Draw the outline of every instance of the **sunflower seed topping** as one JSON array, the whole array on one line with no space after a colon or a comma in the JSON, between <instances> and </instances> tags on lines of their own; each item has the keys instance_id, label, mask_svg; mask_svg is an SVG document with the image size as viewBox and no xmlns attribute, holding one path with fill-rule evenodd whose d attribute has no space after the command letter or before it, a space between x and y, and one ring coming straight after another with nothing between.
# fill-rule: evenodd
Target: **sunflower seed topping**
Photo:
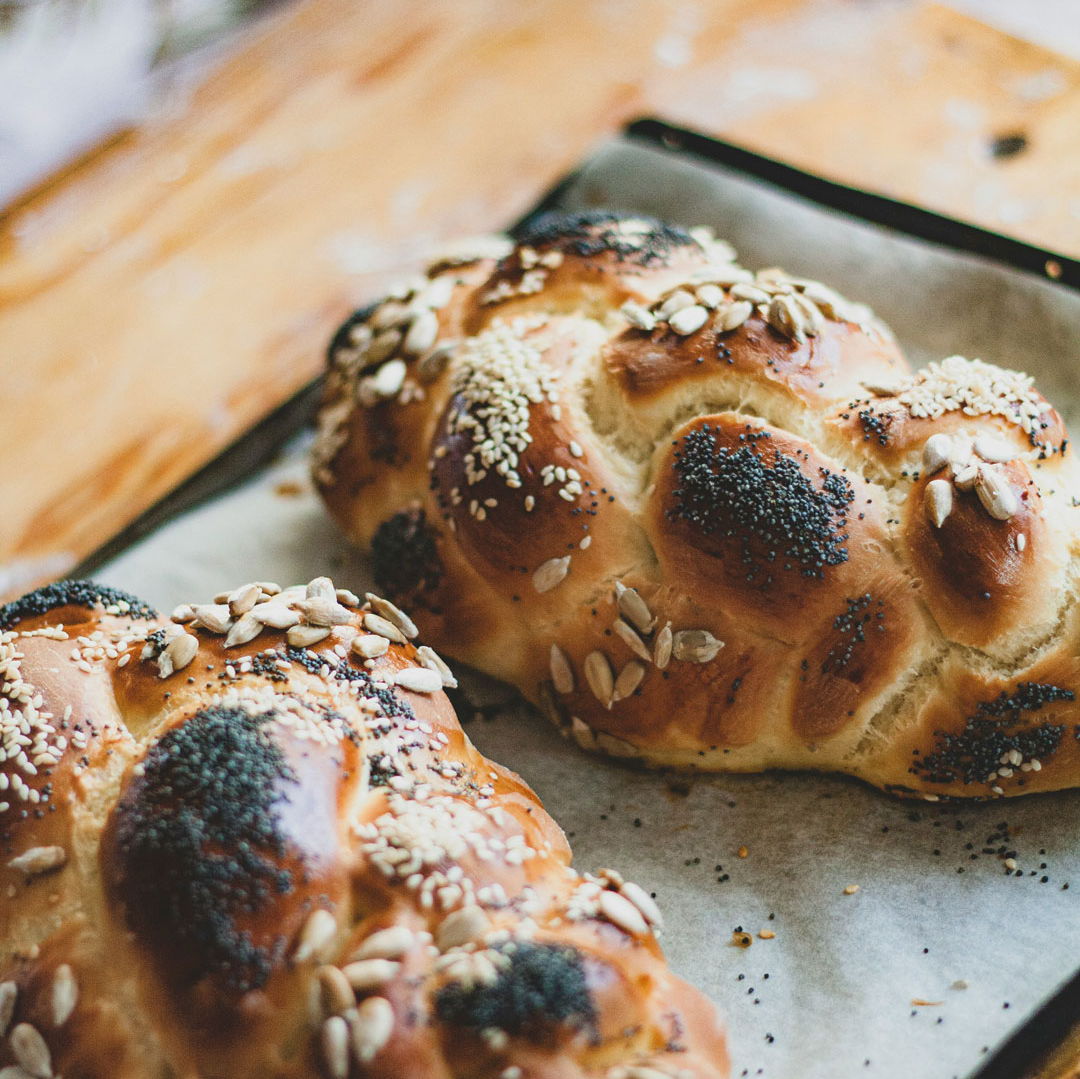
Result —
<instances>
[{"instance_id":1,"label":"sunflower seed topping","mask_svg":"<svg viewBox=\"0 0 1080 1079\"><path fill-rule=\"evenodd\" d=\"M383 958L371 958L351 962L342 968L342 973L350 990L358 992L368 992L375 989L380 989L392 980L400 968L399 962Z\"/></svg>"},{"instance_id":2,"label":"sunflower seed topping","mask_svg":"<svg viewBox=\"0 0 1080 1079\"><path fill-rule=\"evenodd\" d=\"M662 320L670 321L672 317L681 311L695 305L695 296L690 292L684 289L678 289L666 298L660 306L656 314Z\"/></svg>"},{"instance_id":3,"label":"sunflower seed topping","mask_svg":"<svg viewBox=\"0 0 1080 1079\"><path fill-rule=\"evenodd\" d=\"M563 650L553 642L550 649L549 665L552 682L557 693L565 695L573 692L575 683L571 663Z\"/></svg>"},{"instance_id":4,"label":"sunflower seed topping","mask_svg":"<svg viewBox=\"0 0 1080 1079\"><path fill-rule=\"evenodd\" d=\"M36 1079L52 1079L53 1075L51 1057L47 1044L38 1030L29 1023L23 1022L15 1026L10 1035L9 1044L18 1065Z\"/></svg>"},{"instance_id":5,"label":"sunflower seed topping","mask_svg":"<svg viewBox=\"0 0 1080 1079\"><path fill-rule=\"evenodd\" d=\"M67 857L65 849L60 846L52 845L34 847L27 850L20 855L8 861L8 867L19 871L28 879L47 873L60 868L66 863Z\"/></svg>"},{"instance_id":6,"label":"sunflower seed topping","mask_svg":"<svg viewBox=\"0 0 1080 1079\"><path fill-rule=\"evenodd\" d=\"M438 692L443 688L442 678L437 671L424 667L400 669L394 676L394 684L409 691L428 694Z\"/></svg>"},{"instance_id":7,"label":"sunflower seed topping","mask_svg":"<svg viewBox=\"0 0 1080 1079\"><path fill-rule=\"evenodd\" d=\"M393 1033L394 1023L394 1014L392 1006L389 1001L382 997L371 997L361 1003L351 1023L351 1034L353 1051L358 1061L363 1065L371 1062L374 1058L385 1046Z\"/></svg>"},{"instance_id":8,"label":"sunflower seed topping","mask_svg":"<svg viewBox=\"0 0 1080 1079\"><path fill-rule=\"evenodd\" d=\"M272 600L258 604L248 613L261 624L268 627L278 629L286 629L299 624L301 617L298 611L277 600Z\"/></svg>"},{"instance_id":9,"label":"sunflower seed topping","mask_svg":"<svg viewBox=\"0 0 1080 1079\"><path fill-rule=\"evenodd\" d=\"M458 683L451 669L437 652L429 646L423 645L417 648L416 658L423 666L436 672L440 676L443 687L456 688Z\"/></svg>"},{"instance_id":10,"label":"sunflower seed topping","mask_svg":"<svg viewBox=\"0 0 1080 1079\"><path fill-rule=\"evenodd\" d=\"M607 708L611 707L614 690L614 676L609 662L606 656L601 651L592 651L586 658L584 664L584 671L587 683L594 696Z\"/></svg>"},{"instance_id":11,"label":"sunflower seed topping","mask_svg":"<svg viewBox=\"0 0 1080 1079\"><path fill-rule=\"evenodd\" d=\"M621 312L633 328L647 332L652 331L656 325L656 318L650 311L640 304L633 301L628 301L622 305Z\"/></svg>"},{"instance_id":12,"label":"sunflower seed topping","mask_svg":"<svg viewBox=\"0 0 1080 1079\"><path fill-rule=\"evenodd\" d=\"M539 566L532 576L533 585L537 593L543 594L553 589L565 579L569 572L571 559L570 554L562 557L549 559Z\"/></svg>"},{"instance_id":13,"label":"sunflower seed topping","mask_svg":"<svg viewBox=\"0 0 1080 1079\"><path fill-rule=\"evenodd\" d=\"M230 627L232 619L228 606L223 603L193 605L194 615L193 624L198 628L204 628L215 634L225 634Z\"/></svg>"},{"instance_id":14,"label":"sunflower seed topping","mask_svg":"<svg viewBox=\"0 0 1080 1079\"><path fill-rule=\"evenodd\" d=\"M653 628L655 621L649 608L636 589L625 586L621 581L616 581L615 588L618 609L623 617L642 633L648 634Z\"/></svg>"},{"instance_id":15,"label":"sunflower seed topping","mask_svg":"<svg viewBox=\"0 0 1080 1079\"><path fill-rule=\"evenodd\" d=\"M1016 515L1020 510L1020 500L1005 475L995 466L984 466L978 469L978 477L975 484L975 490L979 500L988 514L996 520L1005 521Z\"/></svg>"},{"instance_id":16,"label":"sunflower seed topping","mask_svg":"<svg viewBox=\"0 0 1080 1079\"><path fill-rule=\"evenodd\" d=\"M321 595L306 599L295 601L292 606L300 613L302 621L310 626L328 627L347 624L352 621L353 613L345 606L337 602L335 598L327 598Z\"/></svg>"},{"instance_id":17,"label":"sunflower seed topping","mask_svg":"<svg viewBox=\"0 0 1080 1079\"><path fill-rule=\"evenodd\" d=\"M975 454L985 461L991 463L1005 463L1015 459L1019 454L1011 445L1002 439L992 437L984 435L980 435L974 440L973 447Z\"/></svg>"},{"instance_id":18,"label":"sunflower seed topping","mask_svg":"<svg viewBox=\"0 0 1080 1079\"><path fill-rule=\"evenodd\" d=\"M0 1038L5 1036L13 1016L18 995L17 983L9 980L0 983Z\"/></svg>"},{"instance_id":19,"label":"sunflower seed topping","mask_svg":"<svg viewBox=\"0 0 1080 1079\"><path fill-rule=\"evenodd\" d=\"M922 459L924 468L927 474L932 474L940 470L950 463L954 450L953 440L949 435L942 433L937 433L928 438L923 448Z\"/></svg>"},{"instance_id":20,"label":"sunflower seed topping","mask_svg":"<svg viewBox=\"0 0 1080 1079\"><path fill-rule=\"evenodd\" d=\"M614 683L612 699L618 701L626 698L633 694L644 678L646 670L643 664L632 660L623 667Z\"/></svg>"},{"instance_id":21,"label":"sunflower seed topping","mask_svg":"<svg viewBox=\"0 0 1080 1079\"><path fill-rule=\"evenodd\" d=\"M673 649L673 634L670 622L667 622L658 633L654 643L653 662L658 669L665 670L671 660Z\"/></svg>"},{"instance_id":22,"label":"sunflower seed topping","mask_svg":"<svg viewBox=\"0 0 1080 1079\"><path fill-rule=\"evenodd\" d=\"M647 662L652 662L652 657L647 646L634 628L621 618L615 620L612 627L615 632L636 655Z\"/></svg>"},{"instance_id":23,"label":"sunflower seed topping","mask_svg":"<svg viewBox=\"0 0 1080 1079\"><path fill-rule=\"evenodd\" d=\"M619 887L619 893L633 904L649 924L659 929L663 927L663 918L658 906L649 894L639 885L630 881L624 881Z\"/></svg>"},{"instance_id":24,"label":"sunflower seed topping","mask_svg":"<svg viewBox=\"0 0 1080 1079\"><path fill-rule=\"evenodd\" d=\"M300 964L313 959L324 960L329 957L327 953L333 943L337 933L337 923L332 913L324 908L318 908L309 915L300 932L297 946L293 955L293 963Z\"/></svg>"},{"instance_id":25,"label":"sunflower seed topping","mask_svg":"<svg viewBox=\"0 0 1080 1079\"><path fill-rule=\"evenodd\" d=\"M687 336L694 333L704 325L708 318L708 310L703 306L694 304L676 311L669 319L669 325L672 331L681 336Z\"/></svg>"},{"instance_id":26,"label":"sunflower seed topping","mask_svg":"<svg viewBox=\"0 0 1080 1079\"><path fill-rule=\"evenodd\" d=\"M51 992L51 1003L53 1023L56 1027L62 1026L71 1016L77 1004L78 998L78 986L71 967L66 963L60 965L55 971Z\"/></svg>"},{"instance_id":27,"label":"sunflower seed topping","mask_svg":"<svg viewBox=\"0 0 1080 1079\"><path fill-rule=\"evenodd\" d=\"M414 621L392 602L370 592L366 592L365 597L374 612L397 627L404 636L410 639L417 638L419 630Z\"/></svg>"},{"instance_id":28,"label":"sunflower seed topping","mask_svg":"<svg viewBox=\"0 0 1080 1079\"><path fill-rule=\"evenodd\" d=\"M411 950L416 940L415 934L404 926L393 926L375 932L364 941L354 954L354 960L371 959L400 959Z\"/></svg>"},{"instance_id":29,"label":"sunflower seed topping","mask_svg":"<svg viewBox=\"0 0 1080 1079\"><path fill-rule=\"evenodd\" d=\"M752 303L744 300L740 300L726 305L721 309L719 319L719 327L722 332L729 332L738 328L749 318L753 311Z\"/></svg>"},{"instance_id":30,"label":"sunflower seed topping","mask_svg":"<svg viewBox=\"0 0 1080 1079\"><path fill-rule=\"evenodd\" d=\"M341 1014L354 1006L355 1002L354 992L342 970L330 964L326 964L318 968L316 975L319 983L323 1008L325 1013L331 1016Z\"/></svg>"},{"instance_id":31,"label":"sunflower seed topping","mask_svg":"<svg viewBox=\"0 0 1080 1079\"><path fill-rule=\"evenodd\" d=\"M354 638L351 644L351 651L358 656L365 659L374 659L386 654L391 643L386 637L375 634L369 635L360 635Z\"/></svg>"},{"instance_id":32,"label":"sunflower seed topping","mask_svg":"<svg viewBox=\"0 0 1080 1079\"><path fill-rule=\"evenodd\" d=\"M392 642L402 644L407 643L404 635L398 628L385 618L372 612L365 612L363 619L364 627L371 632L383 637Z\"/></svg>"},{"instance_id":33,"label":"sunflower seed topping","mask_svg":"<svg viewBox=\"0 0 1080 1079\"><path fill-rule=\"evenodd\" d=\"M598 898L599 913L610 922L632 936L643 935L648 932L648 924L636 905L629 899L615 891L607 890L601 892Z\"/></svg>"},{"instance_id":34,"label":"sunflower seed topping","mask_svg":"<svg viewBox=\"0 0 1080 1079\"><path fill-rule=\"evenodd\" d=\"M724 646L724 642L717 639L707 630L683 630L674 634L673 643L673 654L675 659L686 662L701 663L711 662Z\"/></svg>"},{"instance_id":35,"label":"sunflower seed topping","mask_svg":"<svg viewBox=\"0 0 1080 1079\"><path fill-rule=\"evenodd\" d=\"M321 1028L320 1039L323 1059L327 1074L332 1079L347 1079L349 1071L349 1027L344 1018L336 1015L325 1020Z\"/></svg>"},{"instance_id":36,"label":"sunflower seed topping","mask_svg":"<svg viewBox=\"0 0 1080 1079\"><path fill-rule=\"evenodd\" d=\"M199 645L198 638L192 634L184 632L177 635L170 640L163 651L163 655L168 656L174 671L178 671L187 667L194 659L198 651Z\"/></svg>"},{"instance_id":37,"label":"sunflower seed topping","mask_svg":"<svg viewBox=\"0 0 1080 1079\"><path fill-rule=\"evenodd\" d=\"M954 502L953 489L951 484L946 479L935 479L928 484L925 491L925 499L927 514L932 524L937 528L941 527L952 511Z\"/></svg>"},{"instance_id":38,"label":"sunflower seed topping","mask_svg":"<svg viewBox=\"0 0 1080 1079\"><path fill-rule=\"evenodd\" d=\"M420 311L413 319L403 340L402 348L405 353L411 355L419 355L428 351L435 343L438 335L439 325L438 318L434 311L429 309Z\"/></svg>"},{"instance_id":39,"label":"sunflower seed topping","mask_svg":"<svg viewBox=\"0 0 1080 1079\"><path fill-rule=\"evenodd\" d=\"M241 616L230 628L225 640L225 647L233 647L246 644L257 637L263 630L263 625L250 611ZM185 634L189 639L194 640L189 634Z\"/></svg>"},{"instance_id":40,"label":"sunflower seed topping","mask_svg":"<svg viewBox=\"0 0 1080 1079\"><path fill-rule=\"evenodd\" d=\"M489 916L478 906L471 905L460 908L447 916L436 931L436 943L440 951L445 952L452 948L456 948L476 940L490 925Z\"/></svg>"},{"instance_id":41,"label":"sunflower seed topping","mask_svg":"<svg viewBox=\"0 0 1080 1079\"><path fill-rule=\"evenodd\" d=\"M289 628L286 634L286 640L292 646L300 648L308 648L326 639L331 634L331 628L306 625L296 625Z\"/></svg>"}]
</instances>

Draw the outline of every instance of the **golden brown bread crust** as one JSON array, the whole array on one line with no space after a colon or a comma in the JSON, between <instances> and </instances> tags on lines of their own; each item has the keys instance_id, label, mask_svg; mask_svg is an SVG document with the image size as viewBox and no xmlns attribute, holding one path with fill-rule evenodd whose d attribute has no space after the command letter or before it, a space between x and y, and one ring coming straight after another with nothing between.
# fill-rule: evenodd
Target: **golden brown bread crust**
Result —
<instances>
[{"instance_id":1,"label":"golden brown bread crust","mask_svg":"<svg viewBox=\"0 0 1080 1079\"><path fill-rule=\"evenodd\" d=\"M514 683L578 742L655 764L713 769L812 768L846 771L883 787L930 798L1010 795L1077 785L1078 683L1066 676L1076 644L1068 614L1076 590L1075 541L1080 483L1061 418L1023 375L954 356L913 375L887 329L867 310L820 284L772 269L751 273L705 230L683 231L646 220L602 213L547 221L511 245L429 268L428 277L354 317L352 343L335 338L314 460L315 480L329 508L355 543L371 548L381 588L411 605L426 634L455 657Z\"/></svg>"},{"instance_id":2,"label":"golden brown bread crust","mask_svg":"<svg viewBox=\"0 0 1080 1079\"><path fill-rule=\"evenodd\" d=\"M0 609L3 743L0 876L6 893L0 921L0 1068L41 1077L144 1079L152 1076L500 1079L557 1077L723 1079L728 1075L725 1042L711 1004L668 972L652 932L660 917L648 895L610 870L588 877L573 872L564 836L519 777L483 758L468 742L442 689L454 679L437 654L412 642L416 626L394 606L369 595L366 603L322 578L294 589L253 584L163 619L130 596L84 582L63 582Z\"/></svg>"}]
</instances>

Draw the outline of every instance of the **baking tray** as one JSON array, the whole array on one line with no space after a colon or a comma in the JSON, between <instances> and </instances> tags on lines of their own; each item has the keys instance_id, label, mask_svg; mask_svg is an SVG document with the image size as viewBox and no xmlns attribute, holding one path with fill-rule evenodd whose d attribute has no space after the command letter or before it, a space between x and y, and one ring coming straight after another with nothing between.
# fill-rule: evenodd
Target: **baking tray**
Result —
<instances>
[{"instance_id":1,"label":"baking tray","mask_svg":"<svg viewBox=\"0 0 1080 1079\"><path fill-rule=\"evenodd\" d=\"M862 1074L887 1077L1020 1076L1080 1015L1080 977L1068 981L1078 957L1080 902L1062 886L1080 878L1080 792L978 806L911 806L844 779L802 775L669 777L589 759L557 737L528 707L497 694L488 698L498 719L469 725L479 746L529 779L573 838L581 868L617 863L658 893L670 917L664 944L674 966L718 1000L730 1023L736 1074L806 1079ZM752 266L780 263L793 272L815 275L878 308L916 363L957 351L1030 370L1075 424L1080 417L1080 379L1070 351L1080 339L1080 266L1070 259L912 207L823 180L743 150L654 120L642 120L596 152L543 198L524 220L548 209L611 205L714 226ZM310 416L318 386L311 386L113 541L84 566L166 607L250 576L301 578L327 569L354 587L368 572L362 557L346 551L304 482L303 437L288 441ZM775 931L745 952L730 945L733 929ZM1023 876L1005 873L1002 858L1016 851Z\"/></svg>"}]
</instances>

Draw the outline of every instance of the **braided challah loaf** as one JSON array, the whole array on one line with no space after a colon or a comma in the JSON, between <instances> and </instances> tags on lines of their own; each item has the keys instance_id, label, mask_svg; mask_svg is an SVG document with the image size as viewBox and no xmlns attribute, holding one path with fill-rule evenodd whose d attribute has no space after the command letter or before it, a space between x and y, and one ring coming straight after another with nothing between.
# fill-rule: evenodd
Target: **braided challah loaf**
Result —
<instances>
[{"instance_id":1,"label":"braided challah loaf","mask_svg":"<svg viewBox=\"0 0 1080 1079\"><path fill-rule=\"evenodd\" d=\"M810 768L845 771L890 790L927 797L1008 795L1073 786L1080 780L1080 615L1074 603L1078 478L1061 419L1024 375L955 356L912 374L887 329L866 309L821 284L772 269L750 273L706 230L683 231L652 221L602 213L543 221L516 242L442 258L383 302L355 313L334 338L314 460L315 482L351 539L372 550L379 587L411 606L426 635L449 654L515 684L585 746L657 764L724 770Z\"/></svg>"},{"instance_id":2,"label":"braided challah loaf","mask_svg":"<svg viewBox=\"0 0 1080 1079\"><path fill-rule=\"evenodd\" d=\"M725 1043L709 1002L668 972L652 933L660 918L650 895L612 871L584 877L572 871L565 838L520 778L480 756L463 733L442 690L454 680L437 653L412 643L416 627L396 606L371 595L365 603L323 577L297 589L254 583L162 619L134 597L82 581L54 585L0 608L0 824L2 835L0 935L0 1074L6 1079L228 1079L325 1076L334 1079L726 1079Z\"/></svg>"}]
</instances>

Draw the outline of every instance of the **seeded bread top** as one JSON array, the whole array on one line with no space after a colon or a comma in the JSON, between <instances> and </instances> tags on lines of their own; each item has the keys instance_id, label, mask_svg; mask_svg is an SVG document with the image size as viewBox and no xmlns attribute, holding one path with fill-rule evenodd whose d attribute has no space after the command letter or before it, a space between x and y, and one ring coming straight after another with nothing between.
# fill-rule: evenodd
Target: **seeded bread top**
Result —
<instances>
[{"instance_id":1,"label":"seeded bread top","mask_svg":"<svg viewBox=\"0 0 1080 1079\"><path fill-rule=\"evenodd\" d=\"M416 640L417 626L398 606L371 593L363 599L320 578L292 589L255 581L159 618L137 600L78 582L15 603L20 619L0 635L4 756L0 769L0 882L7 897L0 913L0 1063L30 1075L103 1074L125 1079L161 1074L401 1079L474 1075L478 1058L490 1061L489 1074L561 1075L592 1070L593 1060L621 1073L723 1079L728 1075L724 1041L710 1004L666 970L653 935L661 916L649 895L617 874L578 875L562 833L519 778L482 757L463 734L445 692L457 683L441 656Z\"/></svg>"},{"instance_id":2,"label":"seeded bread top","mask_svg":"<svg viewBox=\"0 0 1080 1079\"><path fill-rule=\"evenodd\" d=\"M985 732L1002 757L1030 726L1059 730L1052 755L988 770L981 780L919 766L966 730L983 705L1032 681L1075 695L1072 656L1073 544L1080 484L1061 418L1025 375L955 356L913 374L890 333L868 308L819 282L774 268L752 271L706 229L678 229L645 218L600 213L544 220L527 234L435 260L426 273L353 318L333 346L313 472L327 505L354 541L372 549L382 584L411 605L426 634L449 653L516 684L583 745L660 764L711 768L832 767L923 797L992 796L1074 785L1078 779L1080 708L1063 695ZM631 592L648 612L636 624L619 606Z\"/></svg>"}]
</instances>

